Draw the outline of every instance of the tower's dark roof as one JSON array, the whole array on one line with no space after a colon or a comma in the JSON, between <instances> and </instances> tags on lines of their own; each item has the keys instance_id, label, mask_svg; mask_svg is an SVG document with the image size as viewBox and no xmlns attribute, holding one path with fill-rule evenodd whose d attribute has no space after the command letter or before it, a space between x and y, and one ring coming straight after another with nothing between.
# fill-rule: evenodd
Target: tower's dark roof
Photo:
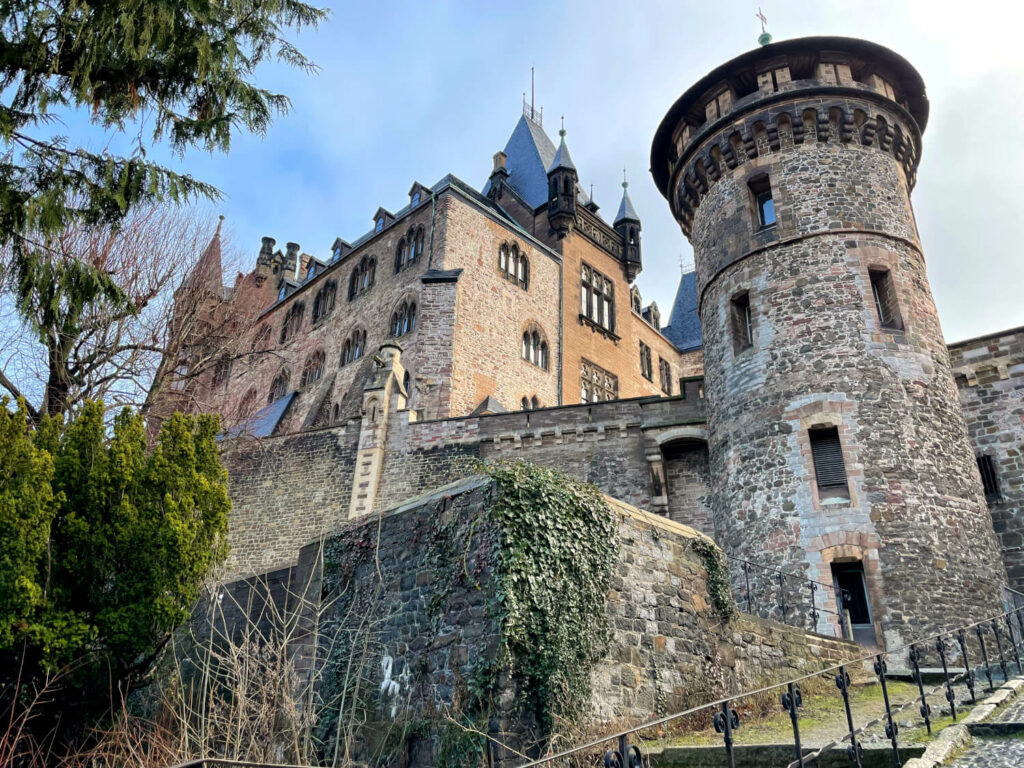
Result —
<instances>
[{"instance_id":1,"label":"tower's dark roof","mask_svg":"<svg viewBox=\"0 0 1024 768\"><path fill-rule=\"evenodd\" d=\"M547 172L550 173L557 169L562 169L577 170L571 158L565 139L564 135L561 135L560 143L552 162L548 167Z\"/></svg>"},{"instance_id":2,"label":"tower's dark roof","mask_svg":"<svg viewBox=\"0 0 1024 768\"><path fill-rule=\"evenodd\" d=\"M702 327L698 311L696 273L692 271L682 274L672 308L669 320L669 325L661 329L663 334L681 350L687 350L702 347Z\"/></svg>"},{"instance_id":3,"label":"tower's dark roof","mask_svg":"<svg viewBox=\"0 0 1024 768\"><path fill-rule=\"evenodd\" d=\"M651 169L655 182L662 194L666 194L668 182L667 156L674 131L681 120L688 117L693 125L701 125L704 121L703 98L719 83L726 81L736 84L743 93L757 91L757 65L761 62L778 56L803 57L813 60L822 52L844 52L861 61L882 67L907 103L910 112L922 132L926 128L929 106L922 77L908 61L889 48L867 40L834 36L818 36L779 41L747 52L717 67L684 92L670 108L657 129L652 143L651 158Z\"/></svg>"},{"instance_id":4,"label":"tower's dark roof","mask_svg":"<svg viewBox=\"0 0 1024 768\"><path fill-rule=\"evenodd\" d=\"M556 152L555 147L541 126L523 115L516 125L503 151L507 157L505 167L509 172L508 183L533 209L547 203L547 170L554 161ZM483 191L486 195L487 185Z\"/></svg>"},{"instance_id":5,"label":"tower's dark roof","mask_svg":"<svg viewBox=\"0 0 1024 768\"><path fill-rule=\"evenodd\" d=\"M628 195L628 190L624 186L622 199L616 216L613 223L617 224L620 221L624 220L641 221L638 216Z\"/></svg>"}]
</instances>

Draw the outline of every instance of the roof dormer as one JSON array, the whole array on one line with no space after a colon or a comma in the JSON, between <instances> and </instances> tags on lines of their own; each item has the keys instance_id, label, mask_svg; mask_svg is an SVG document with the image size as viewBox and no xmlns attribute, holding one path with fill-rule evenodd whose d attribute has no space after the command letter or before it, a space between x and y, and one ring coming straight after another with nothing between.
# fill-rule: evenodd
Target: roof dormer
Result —
<instances>
[{"instance_id":1,"label":"roof dormer","mask_svg":"<svg viewBox=\"0 0 1024 768\"><path fill-rule=\"evenodd\" d=\"M410 205L411 209L417 207L421 202L430 197L431 191L428 187L418 182L414 182L414 183L409 191Z\"/></svg>"},{"instance_id":2,"label":"roof dormer","mask_svg":"<svg viewBox=\"0 0 1024 768\"><path fill-rule=\"evenodd\" d=\"M382 207L380 207L374 215L373 218L373 230L375 234L380 232L396 220L393 214Z\"/></svg>"}]
</instances>

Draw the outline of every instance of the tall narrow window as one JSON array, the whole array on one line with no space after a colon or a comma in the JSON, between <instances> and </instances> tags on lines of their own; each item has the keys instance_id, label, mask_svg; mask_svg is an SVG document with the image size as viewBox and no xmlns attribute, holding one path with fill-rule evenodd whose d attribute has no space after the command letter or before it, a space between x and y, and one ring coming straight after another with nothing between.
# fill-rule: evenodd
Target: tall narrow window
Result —
<instances>
[{"instance_id":1,"label":"tall narrow window","mask_svg":"<svg viewBox=\"0 0 1024 768\"><path fill-rule=\"evenodd\" d=\"M581 317L610 332L614 332L615 328L614 295L614 287L612 281L589 266L584 264L581 269L581 304L580 313Z\"/></svg>"},{"instance_id":2,"label":"tall narrow window","mask_svg":"<svg viewBox=\"0 0 1024 768\"><path fill-rule=\"evenodd\" d=\"M531 328L526 330L522 335L521 358L544 370L548 370L549 362L549 355L548 346L543 331L538 327L531 324Z\"/></svg>"},{"instance_id":3,"label":"tall narrow window","mask_svg":"<svg viewBox=\"0 0 1024 768\"><path fill-rule=\"evenodd\" d=\"M640 367L642 376L647 380L652 381L653 377L651 353L650 347L642 341L639 342L640 356Z\"/></svg>"},{"instance_id":4,"label":"tall narrow window","mask_svg":"<svg viewBox=\"0 0 1024 768\"><path fill-rule=\"evenodd\" d=\"M1000 500L1001 496L995 464L991 455L978 455L977 460L978 468L980 473L986 498L989 503Z\"/></svg>"},{"instance_id":5,"label":"tall narrow window","mask_svg":"<svg viewBox=\"0 0 1024 768\"><path fill-rule=\"evenodd\" d=\"M527 290L529 282L529 263L526 255L520 251L517 245L504 243L499 248L498 262L499 270L506 280L519 285L523 290Z\"/></svg>"},{"instance_id":6,"label":"tall narrow window","mask_svg":"<svg viewBox=\"0 0 1024 768\"><path fill-rule=\"evenodd\" d=\"M899 311L894 284L890 271L885 269L870 269L869 273L872 295L880 325L883 329L902 330L903 326Z\"/></svg>"},{"instance_id":7,"label":"tall narrow window","mask_svg":"<svg viewBox=\"0 0 1024 768\"><path fill-rule=\"evenodd\" d=\"M661 391L667 395L672 395L672 380L671 367L669 362L659 357L659 371Z\"/></svg>"},{"instance_id":8,"label":"tall narrow window","mask_svg":"<svg viewBox=\"0 0 1024 768\"><path fill-rule=\"evenodd\" d=\"M840 439L837 427L813 427L808 431L819 497L823 500L828 499L849 500L849 495L847 477Z\"/></svg>"},{"instance_id":9,"label":"tall narrow window","mask_svg":"<svg viewBox=\"0 0 1024 768\"><path fill-rule=\"evenodd\" d=\"M757 214L758 228L763 229L776 225L775 205L769 178L765 173L750 180L749 186Z\"/></svg>"},{"instance_id":10,"label":"tall narrow window","mask_svg":"<svg viewBox=\"0 0 1024 768\"><path fill-rule=\"evenodd\" d=\"M731 318L734 352L738 353L753 347L753 323L749 292L744 292L735 296L731 300Z\"/></svg>"}]
</instances>

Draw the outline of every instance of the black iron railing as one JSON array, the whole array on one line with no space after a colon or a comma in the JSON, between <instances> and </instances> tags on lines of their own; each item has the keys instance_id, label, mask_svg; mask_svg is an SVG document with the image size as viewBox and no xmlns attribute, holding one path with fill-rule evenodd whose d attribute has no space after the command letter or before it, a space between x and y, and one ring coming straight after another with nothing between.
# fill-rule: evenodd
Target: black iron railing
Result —
<instances>
[{"instance_id":1,"label":"black iron railing","mask_svg":"<svg viewBox=\"0 0 1024 768\"><path fill-rule=\"evenodd\" d=\"M845 607L850 602L847 594L831 585L773 567L726 555L730 565L730 575L739 610L750 615L775 619L789 625L823 634L831 634L841 638L849 638Z\"/></svg>"},{"instance_id":2,"label":"black iron railing","mask_svg":"<svg viewBox=\"0 0 1024 768\"><path fill-rule=\"evenodd\" d=\"M802 768L815 762L824 753L844 746L851 765L861 768L863 753L862 733L882 725L895 766L902 765L898 714L915 705L929 737L932 733L932 704L939 695L947 701L954 723L957 718L957 686L962 686L971 704L977 702L978 675L984 675L988 692L994 692L997 678L1007 679L1013 666L1017 674L1024 674L1021 657L1024 646L1024 595L1008 589L1004 591L1004 613L920 639L895 650L868 654L802 677L710 702L598 739L572 749L521 764L520 768L553 764L571 758L584 758L590 753L607 768L641 768L645 763L636 735L680 721L709 723L721 736L724 765L735 768L736 735L743 726L741 711L743 701L773 693L791 721L793 758L786 768ZM820 677L831 678L843 703L846 725L846 735L807 753L802 746L800 730L801 685ZM851 677L848 670L870 665L881 691L884 711L876 718L857 727L850 699ZM887 684L888 662L909 671L917 689L917 696L897 706L891 701ZM925 687L922 671L931 658L941 670L941 683L930 688ZM951 662L958 662L963 670L952 671Z\"/></svg>"}]
</instances>

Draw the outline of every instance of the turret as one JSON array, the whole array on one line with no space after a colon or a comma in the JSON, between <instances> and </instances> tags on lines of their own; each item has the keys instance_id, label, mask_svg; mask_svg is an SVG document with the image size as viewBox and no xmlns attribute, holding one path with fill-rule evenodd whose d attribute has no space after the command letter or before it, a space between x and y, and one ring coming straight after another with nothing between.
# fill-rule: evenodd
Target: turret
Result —
<instances>
[{"instance_id":1,"label":"turret","mask_svg":"<svg viewBox=\"0 0 1024 768\"><path fill-rule=\"evenodd\" d=\"M572 227L575 219L578 175L565 141L566 132L563 127L559 132L561 140L553 160L547 171L548 185L548 215L551 228L562 239Z\"/></svg>"},{"instance_id":2,"label":"turret","mask_svg":"<svg viewBox=\"0 0 1024 768\"><path fill-rule=\"evenodd\" d=\"M633 281L642 268L640 237L641 223L628 194L628 183L625 179L622 183L623 193L618 211L613 223L614 228L621 238L622 242L622 260L626 271L627 281Z\"/></svg>"},{"instance_id":3,"label":"turret","mask_svg":"<svg viewBox=\"0 0 1024 768\"><path fill-rule=\"evenodd\" d=\"M727 553L845 589L855 638L892 647L945 626L951 616L964 623L999 611L1000 586L1005 577L926 274L925 259L910 201L929 109L922 78L908 62L887 48L860 39L817 37L771 43L740 56L709 73L675 102L656 132L651 155L652 175L694 249L708 411L710 475L718 479L712 501L716 537ZM755 603L777 598L778 581L750 578Z\"/></svg>"}]
</instances>

